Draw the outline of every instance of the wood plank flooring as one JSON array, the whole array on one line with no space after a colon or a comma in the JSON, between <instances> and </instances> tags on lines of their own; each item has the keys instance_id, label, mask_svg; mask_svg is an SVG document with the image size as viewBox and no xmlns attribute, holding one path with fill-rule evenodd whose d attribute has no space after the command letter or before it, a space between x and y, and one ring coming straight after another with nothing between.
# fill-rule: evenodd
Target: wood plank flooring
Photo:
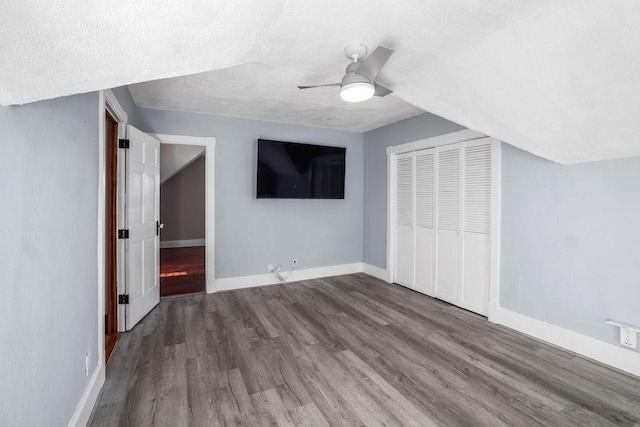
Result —
<instances>
[{"instance_id":1,"label":"wood plank flooring","mask_svg":"<svg viewBox=\"0 0 640 427\"><path fill-rule=\"evenodd\" d=\"M315 425L319 426L402 425L488 425L561 425L640 425L640 380L493 324L476 315L396 285L389 285L363 273L238 291L165 299L132 331L122 335L107 369L107 379L90 424L96 426Z\"/></svg>"},{"instance_id":2,"label":"wood plank flooring","mask_svg":"<svg viewBox=\"0 0 640 427\"><path fill-rule=\"evenodd\" d=\"M206 280L205 269L205 246L197 247L163 248L160 251L160 292L161 296L171 296L189 293L204 292Z\"/></svg>"}]
</instances>

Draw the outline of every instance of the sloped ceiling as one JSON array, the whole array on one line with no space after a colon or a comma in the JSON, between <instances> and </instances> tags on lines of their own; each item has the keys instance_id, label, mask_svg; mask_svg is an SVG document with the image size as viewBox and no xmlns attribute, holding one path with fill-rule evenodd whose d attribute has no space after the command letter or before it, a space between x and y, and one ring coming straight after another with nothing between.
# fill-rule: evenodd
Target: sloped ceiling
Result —
<instances>
[{"instance_id":1,"label":"sloped ceiling","mask_svg":"<svg viewBox=\"0 0 640 427\"><path fill-rule=\"evenodd\" d=\"M379 79L395 91L394 96L413 105L557 162L571 163L640 155L640 9L636 1L565 1L545 0L481 2L473 1L408 0L399 2L377 0L335 1L186 1L116 0L109 2L12 0L0 4L0 103L7 105L159 79L205 73L179 82L160 83L154 91L172 93L173 86L215 81L215 72L233 67L254 86L283 92L285 101L303 111L310 98L289 96L289 84L335 81L346 65L342 49L350 41L362 41L372 48L381 43L396 50ZM199 98L193 90L182 101L205 109L207 96L215 103L229 95L206 89ZM168 100L146 94L145 101L134 85L131 93L144 105L167 105ZM266 72L249 73L252 67ZM318 100L330 95L318 93ZM273 75L283 76L274 82ZM389 114L396 111L388 105Z\"/></svg>"},{"instance_id":2,"label":"sloped ceiling","mask_svg":"<svg viewBox=\"0 0 640 427\"><path fill-rule=\"evenodd\" d=\"M195 161L198 158L204 155L205 150L205 146L166 144L160 144L160 184L162 184Z\"/></svg>"}]
</instances>

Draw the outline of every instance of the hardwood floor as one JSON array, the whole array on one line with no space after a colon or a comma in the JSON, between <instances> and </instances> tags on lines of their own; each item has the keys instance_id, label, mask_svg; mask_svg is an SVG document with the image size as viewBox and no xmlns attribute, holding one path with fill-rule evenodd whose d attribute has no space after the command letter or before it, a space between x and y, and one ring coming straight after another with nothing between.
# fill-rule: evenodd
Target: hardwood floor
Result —
<instances>
[{"instance_id":1,"label":"hardwood floor","mask_svg":"<svg viewBox=\"0 0 640 427\"><path fill-rule=\"evenodd\" d=\"M160 292L161 296L169 296L200 292L204 292L206 284L205 267L205 246L198 247L164 248L160 249Z\"/></svg>"},{"instance_id":2,"label":"hardwood floor","mask_svg":"<svg viewBox=\"0 0 640 427\"><path fill-rule=\"evenodd\" d=\"M172 426L195 425L488 425L633 425L640 422L640 380L488 322L481 317L396 285L390 285L363 274L345 276L213 294L164 299L132 332L122 335L107 369L107 380L93 414L91 425L165 425Z\"/></svg>"}]
</instances>

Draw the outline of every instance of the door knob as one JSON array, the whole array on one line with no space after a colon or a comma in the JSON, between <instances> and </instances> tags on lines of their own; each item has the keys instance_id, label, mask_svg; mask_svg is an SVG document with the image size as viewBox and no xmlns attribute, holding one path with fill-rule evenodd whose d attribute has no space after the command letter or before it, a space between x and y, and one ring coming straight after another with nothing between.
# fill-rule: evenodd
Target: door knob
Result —
<instances>
[{"instance_id":1,"label":"door knob","mask_svg":"<svg viewBox=\"0 0 640 427\"><path fill-rule=\"evenodd\" d=\"M160 230L164 228L164 224L159 221L156 221L156 225L157 229L156 229L158 237L160 233Z\"/></svg>"}]
</instances>

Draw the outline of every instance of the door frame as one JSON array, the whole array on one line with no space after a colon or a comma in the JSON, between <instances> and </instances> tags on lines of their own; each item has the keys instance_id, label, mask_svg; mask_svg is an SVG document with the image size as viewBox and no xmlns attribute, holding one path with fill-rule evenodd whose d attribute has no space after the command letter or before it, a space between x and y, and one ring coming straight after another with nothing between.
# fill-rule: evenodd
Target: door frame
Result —
<instances>
[{"instance_id":1,"label":"door frame","mask_svg":"<svg viewBox=\"0 0 640 427\"><path fill-rule=\"evenodd\" d=\"M105 227L107 234L105 238L105 244L106 254L109 258L105 265L105 278L111 279L105 283L105 294L110 294L111 298L106 305L105 320L109 322L105 326L105 332L111 331L111 335L104 334L106 339L105 345L106 357L105 363L108 363L110 354L112 354L119 337L118 324L118 305L117 301L118 289L118 241L117 237L118 223L118 193L118 154L119 124L112 113L105 108L105 131L115 124L114 132L106 134L109 138L105 140L105 158L107 165L105 172L105 183L106 187L105 196L110 204L105 204ZM112 312L115 319L109 318Z\"/></svg>"},{"instance_id":2,"label":"door frame","mask_svg":"<svg viewBox=\"0 0 640 427\"><path fill-rule=\"evenodd\" d=\"M205 254L205 270L206 292L211 293L216 292L215 277L215 151L216 139L213 137L198 137L192 136L149 133L149 135L159 140L161 144L186 145L204 146L205 150Z\"/></svg>"},{"instance_id":3,"label":"door frame","mask_svg":"<svg viewBox=\"0 0 640 427\"><path fill-rule=\"evenodd\" d=\"M105 336L104 332L105 310L106 257L105 251L106 233L106 218L105 214L106 200L106 145L105 136L106 124L105 113L109 112L118 123L118 138L124 138L128 116L111 90L99 91L98 112L98 162L97 239L97 276L98 328L97 332L98 348L96 370L105 368ZM123 253L121 244L119 241L117 252L117 263L118 293L123 293L122 268L122 257ZM124 331L124 308L119 306L117 311L118 323L118 332ZM118 172L117 201L121 200L120 170L123 162L118 161ZM117 203L118 228L121 224L120 204ZM118 160L120 160L120 152L118 152Z\"/></svg>"},{"instance_id":4,"label":"door frame","mask_svg":"<svg viewBox=\"0 0 640 427\"><path fill-rule=\"evenodd\" d=\"M464 130L438 136L386 147L387 163L387 242L386 265L386 276L388 283L394 283L395 279L394 250L396 240L395 223L396 173L395 167L396 161L396 155L404 153L446 145L455 144L487 137L486 135L470 130ZM501 156L500 141L491 137L492 149L492 190L497 196L492 198L490 269L491 269L489 294L488 311L489 318L494 317L499 309L500 231L501 181Z\"/></svg>"}]
</instances>

